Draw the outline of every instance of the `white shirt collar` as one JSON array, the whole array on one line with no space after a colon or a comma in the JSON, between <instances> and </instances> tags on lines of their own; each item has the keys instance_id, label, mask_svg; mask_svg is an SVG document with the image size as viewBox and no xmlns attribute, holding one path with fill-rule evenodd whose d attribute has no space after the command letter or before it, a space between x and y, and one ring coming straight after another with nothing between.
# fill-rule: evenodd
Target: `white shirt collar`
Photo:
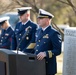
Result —
<instances>
[{"instance_id":1,"label":"white shirt collar","mask_svg":"<svg viewBox=\"0 0 76 75\"><path fill-rule=\"evenodd\" d=\"M28 20L24 23L21 24L24 25L30 20Z\"/></svg>"},{"instance_id":2,"label":"white shirt collar","mask_svg":"<svg viewBox=\"0 0 76 75\"><path fill-rule=\"evenodd\" d=\"M9 27L4 30L9 30L7 29L11 26L7 26Z\"/></svg>"},{"instance_id":3,"label":"white shirt collar","mask_svg":"<svg viewBox=\"0 0 76 75\"><path fill-rule=\"evenodd\" d=\"M50 26L48 25L47 27L41 29L44 31Z\"/></svg>"}]
</instances>

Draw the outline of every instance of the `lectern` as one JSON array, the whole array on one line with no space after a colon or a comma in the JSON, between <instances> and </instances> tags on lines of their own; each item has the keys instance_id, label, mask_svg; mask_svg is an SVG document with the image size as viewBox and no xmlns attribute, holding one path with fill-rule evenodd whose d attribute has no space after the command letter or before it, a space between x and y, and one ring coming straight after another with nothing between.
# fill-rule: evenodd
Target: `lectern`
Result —
<instances>
[{"instance_id":1,"label":"lectern","mask_svg":"<svg viewBox=\"0 0 76 75\"><path fill-rule=\"evenodd\" d=\"M0 75L46 75L45 62L44 58L42 61L40 61L36 59L36 55L32 54L26 54L22 53L24 54L20 53L18 54L13 51L12 51L5 49L0 49Z\"/></svg>"}]
</instances>

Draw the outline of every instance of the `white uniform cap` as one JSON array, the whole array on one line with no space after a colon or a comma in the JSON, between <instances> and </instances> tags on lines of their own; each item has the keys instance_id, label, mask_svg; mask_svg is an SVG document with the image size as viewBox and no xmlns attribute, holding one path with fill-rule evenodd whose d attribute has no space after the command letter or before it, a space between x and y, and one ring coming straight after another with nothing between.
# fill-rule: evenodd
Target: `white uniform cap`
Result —
<instances>
[{"instance_id":1,"label":"white uniform cap","mask_svg":"<svg viewBox=\"0 0 76 75\"><path fill-rule=\"evenodd\" d=\"M0 18L0 22L2 22L6 20L9 20L11 18L7 16L6 17L2 17Z\"/></svg>"},{"instance_id":2,"label":"white uniform cap","mask_svg":"<svg viewBox=\"0 0 76 75\"><path fill-rule=\"evenodd\" d=\"M54 16L54 15L42 9L39 9L39 13L38 18L43 17L53 18Z\"/></svg>"},{"instance_id":3,"label":"white uniform cap","mask_svg":"<svg viewBox=\"0 0 76 75\"><path fill-rule=\"evenodd\" d=\"M22 7L20 8L15 8L20 11L29 10L33 8L31 7Z\"/></svg>"},{"instance_id":4,"label":"white uniform cap","mask_svg":"<svg viewBox=\"0 0 76 75\"><path fill-rule=\"evenodd\" d=\"M21 16L27 12L29 10L33 8L31 7L22 7L20 8L16 8L18 11L19 16Z\"/></svg>"},{"instance_id":5,"label":"white uniform cap","mask_svg":"<svg viewBox=\"0 0 76 75\"><path fill-rule=\"evenodd\" d=\"M10 17L8 16L4 16L6 17L1 17L0 20L0 25L1 25L6 21L10 19Z\"/></svg>"}]
</instances>

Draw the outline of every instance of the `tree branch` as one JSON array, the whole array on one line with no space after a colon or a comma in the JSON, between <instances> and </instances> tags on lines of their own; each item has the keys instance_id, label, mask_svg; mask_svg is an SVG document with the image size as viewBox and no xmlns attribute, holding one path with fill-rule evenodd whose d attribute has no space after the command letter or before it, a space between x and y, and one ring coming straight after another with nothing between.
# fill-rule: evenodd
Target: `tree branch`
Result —
<instances>
[{"instance_id":1,"label":"tree branch","mask_svg":"<svg viewBox=\"0 0 76 75\"><path fill-rule=\"evenodd\" d=\"M73 4L71 0L67 0L67 2L65 2L61 0L58 0L60 2L68 5L71 6L75 13L76 14L76 7ZM67 2L69 2L67 3Z\"/></svg>"},{"instance_id":2,"label":"tree branch","mask_svg":"<svg viewBox=\"0 0 76 75\"><path fill-rule=\"evenodd\" d=\"M30 5L32 6L30 7L32 7L36 10L34 12L38 13L38 7L36 5L35 0L34 1L34 5L30 2L27 0L23 0Z\"/></svg>"},{"instance_id":3,"label":"tree branch","mask_svg":"<svg viewBox=\"0 0 76 75\"><path fill-rule=\"evenodd\" d=\"M76 8L73 4L71 0L67 0L70 6L71 6L75 13L76 15Z\"/></svg>"},{"instance_id":4,"label":"tree branch","mask_svg":"<svg viewBox=\"0 0 76 75\"><path fill-rule=\"evenodd\" d=\"M21 4L20 1L16 0L14 1L19 5L23 7L24 5L25 4Z\"/></svg>"},{"instance_id":5,"label":"tree branch","mask_svg":"<svg viewBox=\"0 0 76 75\"><path fill-rule=\"evenodd\" d=\"M54 28L60 32L62 37L62 40L64 40L64 31L57 26L53 21L52 24L53 28Z\"/></svg>"},{"instance_id":6,"label":"tree branch","mask_svg":"<svg viewBox=\"0 0 76 75\"><path fill-rule=\"evenodd\" d=\"M58 1L65 4L70 5L70 4L61 0L56 0Z\"/></svg>"}]
</instances>

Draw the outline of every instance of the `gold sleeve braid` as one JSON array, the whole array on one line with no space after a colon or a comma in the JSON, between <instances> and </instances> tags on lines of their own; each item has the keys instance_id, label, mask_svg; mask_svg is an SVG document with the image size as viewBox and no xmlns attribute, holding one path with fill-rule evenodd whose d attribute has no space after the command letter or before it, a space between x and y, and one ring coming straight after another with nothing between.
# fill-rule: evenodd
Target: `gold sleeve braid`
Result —
<instances>
[{"instance_id":1,"label":"gold sleeve braid","mask_svg":"<svg viewBox=\"0 0 76 75\"><path fill-rule=\"evenodd\" d=\"M49 58L52 58L52 53L53 52L49 51L48 50Z\"/></svg>"}]
</instances>

